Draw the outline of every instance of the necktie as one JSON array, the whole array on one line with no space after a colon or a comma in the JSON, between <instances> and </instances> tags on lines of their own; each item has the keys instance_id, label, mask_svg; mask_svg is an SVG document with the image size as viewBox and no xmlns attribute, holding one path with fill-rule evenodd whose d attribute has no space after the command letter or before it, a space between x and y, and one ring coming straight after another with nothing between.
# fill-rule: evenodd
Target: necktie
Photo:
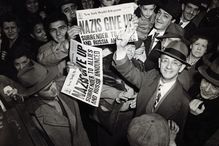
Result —
<instances>
[{"instance_id":1,"label":"necktie","mask_svg":"<svg viewBox=\"0 0 219 146\"><path fill-rule=\"evenodd\" d=\"M153 45L155 41L155 39L158 35L160 33L155 32L155 33L152 38L150 48L150 53L153 48Z\"/></svg>"},{"instance_id":2,"label":"necktie","mask_svg":"<svg viewBox=\"0 0 219 146\"><path fill-rule=\"evenodd\" d=\"M159 84L157 91L157 95L155 99L155 101L153 106L154 110L157 106L161 98L161 86L163 85Z\"/></svg>"},{"instance_id":3,"label":"necktie","mask_svg":"<svg viewBox=\"0 0 219 146\"><path fill-rule=\"evenodd\" d=\"M184 22L180 22L179 25L181 26L183 23Z\"/></svg>"}]
</instances>

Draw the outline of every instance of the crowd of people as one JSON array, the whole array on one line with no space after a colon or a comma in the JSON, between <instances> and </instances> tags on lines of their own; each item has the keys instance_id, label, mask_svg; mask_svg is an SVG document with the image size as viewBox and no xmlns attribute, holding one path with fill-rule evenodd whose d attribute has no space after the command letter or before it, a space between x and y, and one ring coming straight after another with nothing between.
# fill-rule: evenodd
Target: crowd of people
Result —
<instances>
[{"instance_id":1,"label":"crowd of people","mask_svg":"<svg viewBox=\"0 0 219 146\"><path fill-rule=\"evenodd\" d=\"M24 115L30 117L28 122L33 123L32 129L36 128L42 138L48 146L219 146L219 118L217 114L219 110L219 12L219 0L213 0L19 0L15 2L0 0L0 8L0 110L0 133L4 126L4 113L14 108L19 104L23 106L25 110ZM82 30L77 23L76 11L81 10L118 5L131 2L135 10L124 31L120 32L116 39L116 44L94 46L102 49L103 57L103 84L98 108L91 106L61 93L61 89L68 73L69 68L76 69L81 67L69 61L69 48L71 39L81 42L79 35ZM137 31L138 41L129 42L133 33Z\"/></svg>"}]
</instances>

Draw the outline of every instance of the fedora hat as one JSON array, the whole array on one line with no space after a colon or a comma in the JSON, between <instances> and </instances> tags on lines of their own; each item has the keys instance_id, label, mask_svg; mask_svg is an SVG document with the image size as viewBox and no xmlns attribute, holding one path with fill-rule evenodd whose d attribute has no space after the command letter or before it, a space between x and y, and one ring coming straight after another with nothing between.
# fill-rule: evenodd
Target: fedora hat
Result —
<instances>
[{"instance_id":1,"label":"fedora hat","mask_svg":"<svg viewBox=\"0 0 219 146\"><path fill-rule=\"evenodd\" d=\"M180 17L182 13L181 5L178 0L164 0L162 1L163 0L159 1L158 5L160 9L161 8L162 9L171 15L174 19L178 20Z\"/></svg>"},{"instance_id":2,"label":"fedora hat","mask_svg":"<svg viewBox=\"0 0 219 146\"><path fill-rule=\"evenodd\" d=\"M167 47L162 50L158 50L158 49L156 50L163 54L167 55L174 58L178 60L184 64L190 66L190 65L191 64L187 63L186 59L187 61L188 52L188 48L184 42L180 41L174 41L170 42L167 46Z\"/></svg>"},{"instance_id":3,"label":"fedora hat","mask_svg":"<svg viewBox=\"0 0 219 146\"><path fill-rule=\"evenodd\" d=\"M217 55L217 58L210 64L206 64L202 66L199 67L198 70L203 77L211 83L216 86L219 87L219 58Z\"/></svg>"},{"instance_id":4,"label":"fedora hat","mask_svg":"<svg viewBox=\"0 0 219 146\"><path fill-rule=\"evenodd\" d=\"M51 82L56 77L57 73L57 69L58 68L54 67L47 68L34 61L31 62L33 63L29 65L24 67L23 69L19 71L17 77L20 83L24 86L25 90L20 93L24 96L29 96L34 94L41 90L43 88Z\"/></svg>"},{"instance_id":5,"label":"fedora hat","mask_svg":"<svg viewBox=\"0 0 219 146\"><path fill-rule=\"evenodd\" d=\"M128 129L128 134L127 136L130 146L168 146L169 144L169 138L170 132L169 127L167 122L163 117L158 114L154 113L150 114L145 114L135 118L130 122Z\"/></svg>"},{"instance_id":6,"label":"fedora hat","mask_svg":"<svg viewBox=\"0 0 219 146\"><path fill-rule=\"evenodd\" d=\"M157 37L158 39L171 38L179 38L187 45L189 45L189 41L185 39L184 35L185 33L183 28L177 24L173 23L171 23L168 27L166 31L163 36L159 36Z\"/></svg>"}]
</instances>

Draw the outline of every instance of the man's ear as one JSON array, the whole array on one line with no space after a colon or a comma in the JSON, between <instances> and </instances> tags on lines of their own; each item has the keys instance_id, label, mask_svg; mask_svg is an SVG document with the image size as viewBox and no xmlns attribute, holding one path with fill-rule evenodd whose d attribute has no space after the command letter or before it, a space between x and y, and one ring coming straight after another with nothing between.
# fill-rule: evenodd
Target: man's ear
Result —
<instances>
[{"instance_id":1,"label":"man's ear","mask_svg":"<svg viewBox=\"0 0 219 146\"><path fill-rule=\"evenodd\" d=\"M187 65L183 64L182 65L179 70L179 73L181 73L184 69L186 66Z\"/></svg>"}]
</instances>

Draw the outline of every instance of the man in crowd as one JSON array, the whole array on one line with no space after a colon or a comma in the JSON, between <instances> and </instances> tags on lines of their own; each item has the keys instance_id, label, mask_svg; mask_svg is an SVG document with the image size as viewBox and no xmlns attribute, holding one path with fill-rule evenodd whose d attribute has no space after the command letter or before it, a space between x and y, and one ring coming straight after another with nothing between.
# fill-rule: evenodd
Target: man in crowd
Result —
<instances>
[{"instance_id":1,"label":"man in crowd","mask_svg":"<svg viewBox=\"0 0 219 146\"><path fill-rule=\"evenodd\" d=\"M63 13L55 12L48 16L46 20L46 29L48 30L52 40L47 43L39 48L37 58L38 62L46 66L57 66L58 68L58 76L56 80L56 81L59 88L60 90L64 82L65 76L64 78L65 73L66 63L68 55L69 43L69 39L75 38L76 37L74 36L78 34L78 30L76 33L72 27L68 28L68 22L66 17Z\"/></svg>"},{"instance_id":2,"label":"man in crowd","mask_svg":"<svg viewBox=\"0 0 219 146\"><path fill-rule=\"evenodd\" d=\"M77 146L81 145L86 146L91 146L89 141L81 120L79 108L77 102L73 99L66 96L60 93L57 88L56 83L54 82L57 72L57 68L53 67L47 68L33 61L31 65L27 65L18 72L18 79L21 84L25 87L25 90L20 92L24 96L30 97L26 104L27 104L28 111L31 115L37 127L41 132L49 145L64 146L62 145L69 146Z\"/></svg>"},{"instance_id":3,"label":"man in crowd","mask_svg":"<svg viewBox=\"0 0 219 146\"><path fill-rule=\"evenodd\" d=\"M62 0L61 2L60 0L59 6L58 4L60 10L61 10L62 13L66 15L68 22L68 26L70 26L77 25L76 12L76 11L78 8L78 3L76 1L72 0Z\"/></svg>"},{"instance_id":4,"label":"man in crowd","mask_svg":"<svg viewBox=\"0 0 219 146\"><path fill-rule=\"evenodd\" d=\"M119 72L129 81L137 87L139 91L137 98L136 109L136 116L143 115L141 114L155 112L161 115L166 119L175 121L180 128L181 129L178 138L181 137L181 133L185 123L188 111L188 106L189 102L188 100L188 96L181 85L178 80L178 74L183 71L186 64L186 57L188 54L188 49L186 45L180 41L174 41L167 45L165 49L161 51L161 56L159 59L159 64L160 72L155 69L147 72L141 72L133 66L133 65L128 59L126 55L127 52L126 47L128 41L130 37L133 33L136 25L135 18L133 18L134 24L128 27L125 33L120 35L117 40L117 50L114 57L114 65ZM177 141L179 144L179 139Z\"/></svg>"},{"instance_id":5,"label":"man in crowd","mask_svg":"<svg viewBox=\"0 0 219 146\"><path fill-rule=\"evenodd\" d=\"M156 50L155 52L156 49L161 49L161 47L160 40L155 37L158 37L163 36L169 25L177 20L181 14L181 10L179 2L176 0L172 0L174 1L169 1L165 3L160 2L158 5L160 7L158 11L155 19L155 23L152 29L149 33L147 38L144 42L145 49L146 59L144 63L145 69L146 71L150 70L154 68L158 68L158 59L160 55L159 54ZM141 44L135 43L137 48L139 48Z\"/></svg>"},{"instance_id":6,"label":"man in crowd","mask_svg":"<svg viewBox=\"0 0 219 146\"><path fill-rule=\"evenodd\" d=\"M188 39L194 34L197 28L193 21L192 20L199 14L201 5L201 1L199 0L186 0L182 5L182 13L179 24L183 29L184 27L185 33L185 37Z\"/></svg>"}]
</instances>

